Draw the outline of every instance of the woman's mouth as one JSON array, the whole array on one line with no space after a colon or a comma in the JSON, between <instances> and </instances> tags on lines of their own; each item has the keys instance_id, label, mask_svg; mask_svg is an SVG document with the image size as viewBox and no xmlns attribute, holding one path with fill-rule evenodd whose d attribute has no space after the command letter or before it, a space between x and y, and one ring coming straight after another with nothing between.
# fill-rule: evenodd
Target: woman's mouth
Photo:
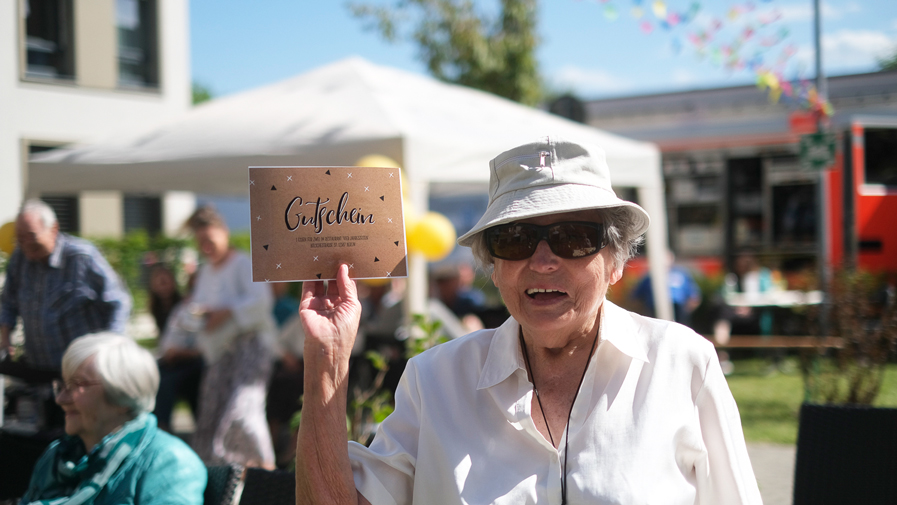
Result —
<instances>
[{"instance_id":1,"label":"woman's mouth","mask_svg":"<svg viewBox=\"0 0 897 505\"><path fill-rule=\"evenodd\" d=\"M526 295L532 299L552 299L561 297L566 295L566 293L562 291L554 289L531 288L526 290Z\"/></svg>"}]
</instances>

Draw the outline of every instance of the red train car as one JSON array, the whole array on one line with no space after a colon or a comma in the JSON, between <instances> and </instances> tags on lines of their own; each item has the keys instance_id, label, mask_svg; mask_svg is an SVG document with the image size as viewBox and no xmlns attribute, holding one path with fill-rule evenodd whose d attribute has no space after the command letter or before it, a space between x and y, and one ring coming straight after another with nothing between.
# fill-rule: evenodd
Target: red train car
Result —
<instances>
[{"instance_id":1,"label":"red train car","mask_svg":"<svg viewBox=\"0 0 897 505\"><path fill-rule=\"evenodd\" d=\"M846 262L867 270L897 272L897 119L890 117L856 116L851 118L849 130L838 132L841 137L840 148L835 164L827 174L827 198L826 205L829 211L829 259L833 265L839 265Z\"/></svg>"}]
</instances>

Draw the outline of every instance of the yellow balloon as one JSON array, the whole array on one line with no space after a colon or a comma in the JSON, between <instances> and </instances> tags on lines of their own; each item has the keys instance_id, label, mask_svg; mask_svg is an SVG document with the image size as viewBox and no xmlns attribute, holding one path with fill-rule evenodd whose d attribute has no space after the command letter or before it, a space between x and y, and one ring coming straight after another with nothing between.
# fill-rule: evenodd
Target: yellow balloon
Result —
<instances>
[{"instance_id":1,"label":"yellow balloon","mask_svg":"<svg viewBox=\"0 0 897 505\"><path fill-rule=\"evenodd\" d=\"M407 179L403 170L399 163L390 157L378 154L370 154L362 157L355 162L355 166L364 167L380 167L395 168L399 169L401 173L402 189L403 198L408 198L407 187Z\"/></svg>"},{"instance_id":2,"label":"yellow balloon","mask_svg":"<svg viewBox=\"0 0 897 505\"><path fill-rule=\"evenodd\" d=\"M409 249L413 252L420 252L427 260L432 262L441 260L450 254L454 248L457 236L453 224L444 215L434 212L428 212L417 221L407 239Z\"/></svg>"},{"instance_id":3,"label":"yellow balloon","mask_svg":"<svg viewBox=\"0 0 897 505\"><path fill-rule=\"evenodd\" d=\"M390 283L392 281L388 278L381 279L361 279L357 282L366 285L370 287L377 287L384 286Z\"/></svg>"},{"instance_id":4,"label":"yellow balloon","mask_svg":"<svg viewBox=\"0 0 897 505\"><path fill-rule=\"evenodd\" d=\"M383 155L374 154L364 156L355 162L355 166L364 167L379 167L396 168L401 169L401 166L393 159Z\"/></svg>"},{"instance_id":5,"label":"yellow balloon","mask_svg":"<svg viewBox=\"0 0 897 505\"><path fill-rule=\"evenodd\" d=\"M15 226L14 222L9 222L0 226L0 250L6 254L11 255L15 247Z\"/></svg>"},{"instance_id":6,"label":"yellow balloon","mask_svg":"<svg viewBox=\"0 0 897 505\"><path fill-rule=\"evenodd\" d=\"M413 206L409 200L403 198L403 217L406 235L410 234L413 230L418 220L418 217Z\"/></svg>"}]
</instances>

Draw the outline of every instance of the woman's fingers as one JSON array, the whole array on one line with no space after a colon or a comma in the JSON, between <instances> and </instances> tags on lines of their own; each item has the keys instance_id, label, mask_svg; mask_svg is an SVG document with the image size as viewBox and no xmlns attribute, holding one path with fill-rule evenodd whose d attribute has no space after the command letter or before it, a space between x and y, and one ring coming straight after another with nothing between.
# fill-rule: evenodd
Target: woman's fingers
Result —
<instances>
[{"instance_id":1,"label":"woman's fingers","mask_svg":"<svg viewBox=\"0 0 897 505\"><path fill-rule=\"evenodd\" d=\"M337 294L343 302L344 301L357 299L357 287L356 282L349 277L348 266L342 263L338 269L336 282Z\"/></svg>"}]
</instances>

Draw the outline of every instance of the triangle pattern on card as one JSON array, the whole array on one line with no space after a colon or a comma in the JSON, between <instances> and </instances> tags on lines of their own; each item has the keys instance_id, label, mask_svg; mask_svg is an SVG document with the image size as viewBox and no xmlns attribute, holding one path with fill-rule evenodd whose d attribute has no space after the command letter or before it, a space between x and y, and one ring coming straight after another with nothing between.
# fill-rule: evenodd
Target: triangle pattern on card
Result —
<instances>
[{"instance_id":1,"label":"triangle pattern on card","mask_svg":"<svg viewBox=\"0 0 897 505\"><path fill-rule=\"evenodd\" d=\"M272 184L271 190L276 190L276 187L273 185Z\"/></svg>"},{"instance_id":2,"label":"triangle pattern on card","mask_svg":"<svg viewBox=\"0 0 897 505\"><path fill-rule=\"evenodd\" d=\"M270 246L266 244L266 245L263 246L266 251L267 251L269 247Z\"/></svg>"},{"instance_id":3,"label":"triangle pattern on card","mask_svg":"<svg viewBox=\"0 0 897 505\"><path fill-rule=\"evenodd\" d=\"M318 273L317 275L316 273L316 277L319 279L320 279L322 274Z\"/></svg>"},{"instance_id":4,"label":"triangle pattern on card","mask_svg":"<svg viewBox=\"0 0 897 505\"><path fill-rule=\"evenodd\" d=\"M385 195L380 197L381 201L385 201Z\"/></svg>"},{"instance_id":5,"label":"triangle pattern on card","mask_svg":"<svg viewBox=\"0 0 897 505\"><path fill-rule=\"evenodd\" d=\"M397 247L399 245L399 241L395 241L394 243Z\"/></svg>"},{"instance_id":6,"label":"triangle pattern on card","mask_svg":"<svg viewBox=\"0 0 897 505\"><path fill-rule=\"evenodd\" d=\"M326 175L331 175L331 174L330 170L328 170L324 173L326 173Z\"/></svg>"},{"instance_id":7,"label":"triangle pattern on card","mask_svg":"<svg viewBox=\"0 0 897 505\"><path fill-rule=\"evenodd\" d=\"M374 262L378 262L380 261L379 258L375 257Z\"/></svg>"}]
</instances>

